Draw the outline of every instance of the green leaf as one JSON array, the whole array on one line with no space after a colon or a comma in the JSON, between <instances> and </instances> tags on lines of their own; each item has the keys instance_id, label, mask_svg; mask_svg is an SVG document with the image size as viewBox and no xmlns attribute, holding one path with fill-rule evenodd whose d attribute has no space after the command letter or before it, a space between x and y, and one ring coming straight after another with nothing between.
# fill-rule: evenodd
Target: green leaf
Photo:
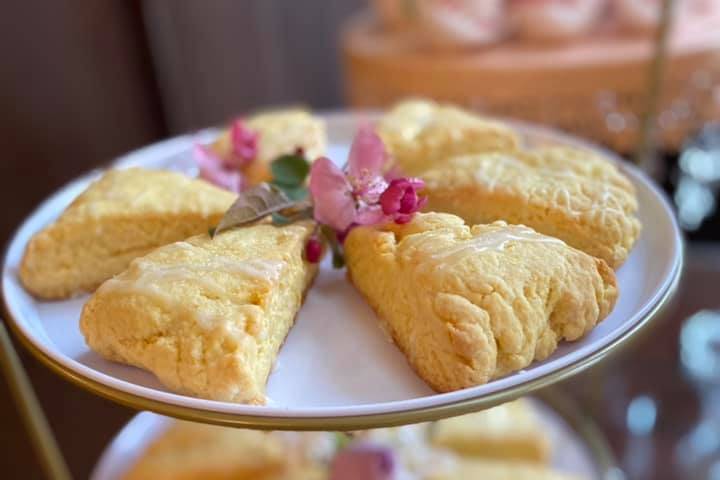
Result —
<instances>
[{"instance_id":1,"label":"green leaf","mask_svg":"<svg viewBox=\"0 0 720 480\"><path fill-rule=\"evenodd\" d=\"M216 227L210 227L208 230L208 235L212 238L213 238L216 232Z\"/></svg>"},{"instance_id":2,"label":"green leaf","mask_svg":"<svg viewBox=\"0 0 720 480\"><path fill-rule=\"evenodd\" d=\"M281 188L288 197L293 200L305 200L308 196L308 189L304 186L295 187L291 187L285 186L281 184L276 185Z\"/></svg>"},{"instance_id":3,"label":"green leaf","mask_svg":"<svg viewBox=\"0 0 720 480\"><path fill-rule=\"evenodd\" d=\"M214 234L216 235L226 230L239 226L254 222L263 218L270 214L284 210L303 203L291 200L278 186L262 183L241 193L238 198L228 210L216 228Z\"/></svg>"},{"instance_id":4,"label":"green leaf","mask_svg":"<svg viewBox=\"0 0 720 480\"><path fill-rule=\"evenodd\" d=\"M287 187L298 187L304 185L307 176L310 170L310 163L306 160L304 156L296 154L283 155L274 160L270 165L273 178L273 183Z\"/></svg>"}]
</instances>

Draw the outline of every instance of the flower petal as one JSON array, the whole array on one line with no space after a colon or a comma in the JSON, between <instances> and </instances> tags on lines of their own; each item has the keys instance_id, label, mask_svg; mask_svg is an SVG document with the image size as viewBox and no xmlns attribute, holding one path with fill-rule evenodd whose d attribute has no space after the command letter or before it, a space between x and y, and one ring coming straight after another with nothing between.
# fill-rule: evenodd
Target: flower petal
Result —
<instances>
[{"instance_id":1,"label":"flower petal","mask_svg":"<svg viewBox=\"0 0 720 480\"><path fill-rule=\"evenodd\" d=\"M360 181L365 178L371 178L382 174L383 169L387 159L387 155L384 143L380 137L370 125L363 125L358 130L352 144L348 159L348 172L351 177Z\"/></svg>"},{"instance_id":2,"label":"flower petal","mask_svg":"<svg viewBox=\"0 0 720 480\"><path fill-rule=\"evenodd\" d=\"M352 195L352 188L343 172L327 158L322 157L313 162L310 173L309 189L313 199L314 207L314 216L317 221L327 225L338 231L344 231L355 219L355 205Z\"/></svg>"},{"instance_id":3,"label":"flower petal","mask_svg":"<svg viewBox=\"0 0 720 480\"><path fill-rule=\"evenodd\" d=\"M354 220L357 224L362 225L372 225L382 223L388 220L387 219L380 205L370 205L359 208L357 212Z\"/></svg>"}]
</instances>

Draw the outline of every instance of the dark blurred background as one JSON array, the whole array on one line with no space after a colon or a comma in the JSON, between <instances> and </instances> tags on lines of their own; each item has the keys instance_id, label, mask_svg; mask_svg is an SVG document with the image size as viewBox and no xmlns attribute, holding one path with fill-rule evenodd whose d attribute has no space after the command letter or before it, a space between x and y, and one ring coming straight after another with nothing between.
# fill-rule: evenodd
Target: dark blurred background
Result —
<instances>
[{"instance_id":1,"label":"dark blurred background","mask_svg":"<svg viewBox=\"0 0 720 480\"><path fill-rule=\"evenodd\" d=\"M270 104L305 104L317 109L337 108L345 105L339 37L342 23L367 4L364 0L307 0L292 2L281 0L215 0L207 2L188 0L52 0L5 1L0 19L0 198L3 214L0 223L0 236L5 242L20 222L44 197L70 179L125 152L174 134L222 122L239 112ZM697 224L688 226L694 241L688 247L688 268L677 300L647 336L635 343L632 350L566 386L582 400L607 434L619 458L640 473L631 478L680 478L670 467L679 440L690 431L700 415L698 396L686 380L678 363L678 333L684 319L699 310L720 307L717 286L720 282L720 232L717 215L710 213ZM134 412L85 393L50 373L17 345L75 478L86 478L106 443ZM43 478L4 383L0 381L0 478ZM696 125L682 142L661 152L662 174L660 180L675 197L682 174L679 160L702 126ZM634 400L648 397L655 416L648 432L628 433L628 409ZM703 206L708 197L692 197Z\"/></svg>"}]
</instances>

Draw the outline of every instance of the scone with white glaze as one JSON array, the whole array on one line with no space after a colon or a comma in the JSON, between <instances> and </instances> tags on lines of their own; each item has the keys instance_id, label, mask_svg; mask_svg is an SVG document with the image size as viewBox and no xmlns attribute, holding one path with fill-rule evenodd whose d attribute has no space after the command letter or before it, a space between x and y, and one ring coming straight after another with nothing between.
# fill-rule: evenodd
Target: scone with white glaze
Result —
<instances>
[{"instance_id":1,"label":"scone with white glaze","mask_svg":"<svg viewBox=\"0 0 720 480\"><path fill-rule=\"evenodd\" d=\"M189 422L177 421L172 424L142 455L124 476L124 480L312 480L322 480L327 475L321 462L332 453L334 446L334 434L323 432L268 432L215 426Z\"/></svg>"},{"instance_id":2,"label":"scone with white glaze","mask_svg":"<svg viewBox=\"0 0 720 480\"><path fill-rule=\"evenodd\" d=\"M206 234L164 246L132 262L126 271L102 284L83 308L80 326L89 347L106 358L145 369L155 374L164 385L175 391L207 399L244 403L263 404L265 385L279 350L293 324L306 292L317 270L317 265L306 262L303 257L304 246L313 229L311 221L280 227L264 224L223 232L212 239Z\"/></svg>"},{"instance_id":3,"label":"scone with white glaze","mask_svg":"<svg viewBox=\"0 0 720 480\"><path fill-rule=\"evenodd\" d=\"M120 170L110 170L92 184L70 204L57 220L35 235L27 245L19 270L20 279L27 290L41 298L58 299L93 290L104 281L124 270L133 259L143 255L160 246L207 231L209 227L216 225L235 199L235 195L201 180L195 180L176 172L132 168Z\"/></svg>"},{"instance_id":4,"label":"scone with white glaze","mask_svg":"<svg viewBox=\"0 0 720 480\"><path fill-rule=\"evenodd\" d=\"M393 165L404 174L416 176L428 169L443 164L445 160L457 155L498 151L516 151L521 141L516 132L503 123L487 119L455 106L435 103L427 100L409 100L395 105L378 123L377 130L393 159Z\"/></svg>"},{"instance_id":5,"label":"scone with white glaze","mask_svg":"<svg viewBox=\"0 0 720 480\"><path fill-rule=\"evenodd\" d=\"M493 459L507 461L521 461L533 463L547 463L550 455L550 444L531 402L525 399L519 399L479 412L437 421L432 430L432 441L435 445L449 449L463 456Z\"/></svg>"},{"instance_id":6,"label":"scone with white glaze","mask_svg":"<svg viewBox=\"0 0 720 480\"><path fill-rule=\"evenodd\" d=\"M638 203L633 185L613 164L598 155L586 150L564 147L550 147L541 149L504 153L465 155L449 159L443 165L425 172L422 176L426 183L427 211L447 212L460 216L470 224L489 223L498 220L527 225L541 233L559 238L571 246L604 260L613 268L618 268L627 258L640 233L641 225L636 215Z\"/></svg>"},{"instance_id":7,"label":"scone with white glaze","mask_svg":"<svg viewBox=\"0 0 720 480\"><path fill-rule=\"evenodd\" d=\"M374 310L417 373L435 390L445 392L482 384L530 365L533 361L546 359L563 340L576 340L587 334L612 310L618 294L614 272L605 262L573 248L558 239L542 235L527 227L498 222L488 225L467 226L461 218L450 214L429 213L416 215L412 221L403 225L360 226L352 229L345 242L345 255L350 279Z\"/></svg>"},{"instance_id":8,"label":"scone with white glaze","mask_svg":"<svg viewBox=\"0 0 720 480\"><path fill-rule=\"evenodd\" d=\"M272 179L270 164L279 156L295 152L299 148L303 150L307 159L311 162L325 153L327 143L325 123L322 119L303 109L279 109L253 115L246 118L246 126L258 134L258 144L257 157L241 170L248 185L254 185ZM231 129L226 129L211 146L213 152L222 157L229 155L232 150Z\"/></svg>"}]
</instances>

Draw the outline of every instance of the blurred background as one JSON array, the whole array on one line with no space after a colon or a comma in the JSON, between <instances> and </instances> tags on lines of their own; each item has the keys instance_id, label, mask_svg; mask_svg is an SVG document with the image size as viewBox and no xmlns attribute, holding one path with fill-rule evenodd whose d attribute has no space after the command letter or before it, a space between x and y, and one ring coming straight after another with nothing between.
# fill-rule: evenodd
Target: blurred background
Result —
<instances>
[{"instance_id":1,"label":"blurred background","mask_svg":"<svg viewBox=\"0 0 720 480\"><path fill-rule=\"evenodd\" d=\"M656 113L650 160L643 164L668 191L688 237L686 272L675 302L645 335L624 352L563 387L580 400L606 434L630 479L720 478L720 424L717 389L720 376L720 318L712 310L720 308L720 217L715 210L720 182L720 90L720 2L713 0L678 0L662 60L657 62L658 5L648 12L631 9L636 2L586 0L585 22L537 22L538 11L522 11L523 1L465 0L298 0L292 3L281 0L124 0L6 1L0 20L0 200L3 204L0 235L5 242L24 217L46 196L72 178L123 153L168 136L227 121L236 114L269 105L302 104L317 109L382 107L407 96L424 96L455 102L484 112L548 124L595 141L632 159L644 140L643 120L648 111ZM18 348L75 477L85 479L105 444L134 412L87 394L58 378ZM0 470L15 478L41 478L41 473L4 384L0 383ZM680 333L685 324L684 350L704 352L700 358L681 354ZM688 473L702 463L703 477ZM511 18L512 29L496 27Z\"/></svg>"}]
</instances>

